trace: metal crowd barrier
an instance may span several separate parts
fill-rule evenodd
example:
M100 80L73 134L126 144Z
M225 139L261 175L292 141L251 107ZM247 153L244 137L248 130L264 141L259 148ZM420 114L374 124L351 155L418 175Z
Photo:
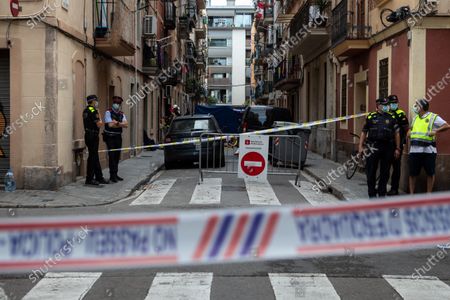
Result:
M203 133L200 137L201 140L210 139L210 141L202 142L199 148L199 182L202 183L205 173L238 174L239 152L239 134ZM305 141L301 136L295 135L269 135L268 171L267 175L282 175L295 176L295 185L300 186L299 178L301 170L302 155L305 148Z

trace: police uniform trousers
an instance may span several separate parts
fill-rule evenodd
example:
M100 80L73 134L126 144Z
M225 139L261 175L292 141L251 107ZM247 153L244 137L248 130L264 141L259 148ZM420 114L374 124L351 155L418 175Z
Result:
M103 179L102 169L100 164L98 151L99 147L99 137L98 132L89 131L85 131L85 143L88 149L89 154L88 155L87 168L86 181L91 181L94 179L99 180Z
M377 196L382 197L386 196L387 190L386 186L389 179L389 175L390 169L394 155L394 151L395 147L393 142L386 142L383 141L379 142L367 142L373 145L373 147L377 149L367 157L366 166L366 170L368 190L369 197L372 198ZM378 166L380 167L380 175L377 189L377 181L376 183Z
M118 166L120 161L121 151L110 151L108 152L109 162L110 178L115 178L118 174ZM105 136L105 140L108 150L114 149L118 149L122 148L122 138L121 134L112 134L106 133Z
M402 147L400 155L398 159L393 158L392 161L392 166L391 185L391 190L394 191L398 191L399 189L399 184L401 173L401 158L403 150L403 147Z

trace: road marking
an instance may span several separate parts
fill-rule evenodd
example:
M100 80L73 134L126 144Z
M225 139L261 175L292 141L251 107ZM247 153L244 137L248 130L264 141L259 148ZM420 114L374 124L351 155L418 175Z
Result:
M268 181L264 182L260 182L245 180L246 188L249 198L250 204L255 205L281 205L270 184Z
M149 185L149 188L130 204L131 206L138 205L155 205L160 204L173 185L176 181L176 179L167 179L163 180L158 180Z
M302 299L315 300L325 300L341 299L325 274L289 273L269 273L269 277L274 291L275 297L278 300Z
M162 299L188 299L209 300L210 296L213 276L213 273L157 273L153 281L145 300Z
M327 193L320 192L318 193L313 189L314 185L313 183L306 181L300 181L300 187L296 186L294 180L290 180L289 182L293 185L296 190L312 205L315 206L327 204L339 203L340 201L332 195ZM319 189L319 187L316 188Z
M441 281L437 277L431 276L423 276L416 279L408 276L383 275L383 277L397 292L404 300L439 299L450 299L450 286Z
M190 204L220 204L221 200L222 178L204 178L203 183L197 185L190 200Z
M91 288L101 275L103 273L95 273L69 272L57 273L51 272L46 274L44 278L39 281L25 296L22 300L30 300L37 299L35 300L48 299L56 299L75 300L82 299Z

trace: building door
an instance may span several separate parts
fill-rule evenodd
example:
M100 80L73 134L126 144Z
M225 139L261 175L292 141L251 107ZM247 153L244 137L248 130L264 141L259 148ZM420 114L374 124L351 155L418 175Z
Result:
M366 81L367 76L367 72L361 72L356 74L355 73L355 78L354 101L354 113L356 114L363 113L367 112L367 105L368 93ZM354 132L359 135L362 131L363 126L366 118L354 118Z
M81 61L77 61L74 65L74 71L73 69L74 77L73 116L73 146L74 156L72 178L74 180L79 176L84 176L86 171L85 165L86 161L83 158L83 154L84 146L82 142L84 138L84 128L82 115L86 103L85 96L86 98L85 87L85 71L84 66Z
M9 50L0 49L0 184L3 184L4 177L7 171L10 167L10 137L6 134L5 129L10 123L10 61Z

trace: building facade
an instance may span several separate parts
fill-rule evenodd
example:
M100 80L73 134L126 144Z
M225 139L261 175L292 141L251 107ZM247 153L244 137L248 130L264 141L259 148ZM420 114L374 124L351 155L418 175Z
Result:
M144 131L155 139L160 139L161 118L167 114L167 104L178 103L192 99L186 91L185 78L201 75L201 68L197 68L196 56L187 62L187 45L196 32L197 18L205 7L204 1L174 1L98 0L79 2L38 0L20 2L21 10L19 16L12 17L8 1L0 2L0 127L2 134L0 141L0 181L8 168L13 168L19 188L34 189L54 189L84 176L87 156L85 149L82 114L88 94L97 94L100 100L99 110L102 114L110 107L112 96L121 96L125 101L122 108L131 125L124 133L124 147L142 145ZM189 25L186 38L177 38L180 26L185 16L189 17ZM176 67L177 60L181 66L179 73L158 76L170 66ZM166 87L170 83L177 86L175 94L168 94ZM123 152L123 159L136 155L135 151ZM106 167L107 154L101 153L101 164ZM100 150L106 149L104 143L100 141ZM171 8L175 10L173 14L168 13ZM178 83L173 77L181 78Z
M251 72L250 66L251 50L251 29L253 20L254 8L252 1L227 0L210 0L207 7L209 40L208 51L208 93L212 102L227 103L238 105L249 103L251 94L250 84Z

